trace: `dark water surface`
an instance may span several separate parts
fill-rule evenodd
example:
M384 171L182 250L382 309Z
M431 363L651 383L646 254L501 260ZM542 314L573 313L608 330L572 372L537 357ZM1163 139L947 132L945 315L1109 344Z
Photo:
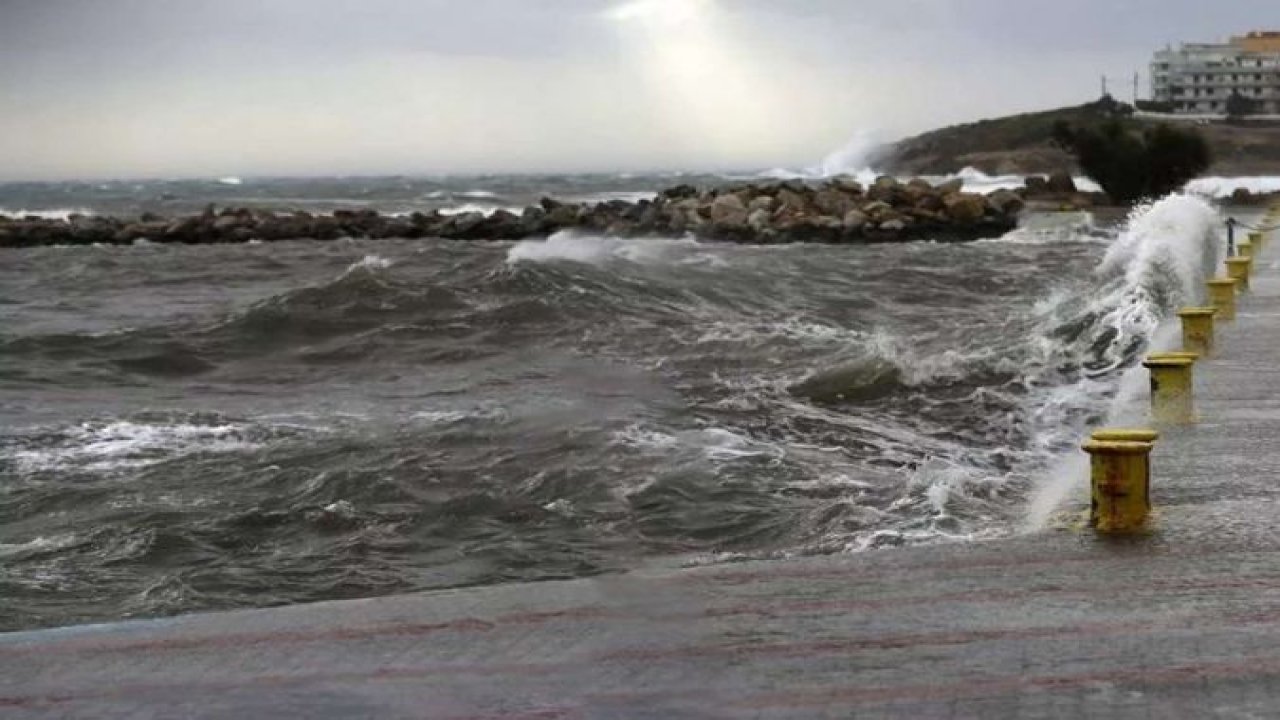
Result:
M416 589L579 576L626 569L670 555L722 561L736 556L838 551L1009 533L1016 527L1035 477L1103 413L1120 371L1131 364L1161 317L1186 295L1179 264L1196 265L1202 236L1170 238L1151 228L1097 230L1082 216L1035 219L1005 240L965 245L748 247L565 236L521 244L400 241L215 246L55 247L0 252L0 629L383 594ZM1210 216L1203 202L1181 198L1151 214Z

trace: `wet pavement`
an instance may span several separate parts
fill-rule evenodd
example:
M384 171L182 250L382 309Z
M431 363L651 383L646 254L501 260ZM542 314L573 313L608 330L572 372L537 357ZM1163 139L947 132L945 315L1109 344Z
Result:
M1086 477L1050 529L1006 540L692 569L660 569L592 580L505 586L79 628L0 635L0 717L7 718L828 718L1280 718L1280 253L1279 245L1267 248L1235 324L1218 329L1219 356L1196 367L1198 425L1164 428L1153 457L1153 499L1158 511L1150 534L1102 540L1078 525ZM1141 422L1141 407L1129 407L1116 422Z

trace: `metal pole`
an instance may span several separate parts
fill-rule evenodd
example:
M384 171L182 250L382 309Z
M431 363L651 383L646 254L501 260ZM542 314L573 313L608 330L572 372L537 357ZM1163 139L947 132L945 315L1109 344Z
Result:
M1235 255L1235 243L1234 234L1237 221L1233 218L1227 218L1228 244L1228 257L1231 257Z

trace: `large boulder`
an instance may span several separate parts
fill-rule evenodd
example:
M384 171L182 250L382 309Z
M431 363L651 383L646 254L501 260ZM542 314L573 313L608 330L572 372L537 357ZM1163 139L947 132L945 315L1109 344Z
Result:
M113 242L120 243L130 243L140 238L157 239L163 236L168 226L167 221L143 221L126 225L114 234Z
M945 209L943 199L947 193L942 193L935 189L934 191L922 195L915 200L914 205L914 209L924 210L932 212L939 212Z
M788 224L781 228L786 231L786 236L793 241L816 243L838 243L844 238L845 230L842 220L825 216L809 216Z
M554 203L549 207L544 203L545 215L545 223L553 231L573 227L577 225L580 208L574 204Z
M777 202L772 196L761 194L752 198L748 204L748 211L753 212L759 210L763 210L771 213L777 208Z
M663 218L662 207L655 203L652 203L645 206L641 212L637 220L637 232L643 233L660 232L663 230Z
M682 200L692 198L697 198L699 195L699 191L696 187L686 184L681 184L663 191L659 196L669 200Z
M1029 197L1043 195L1049 193L1049 184L1047 178L1040 176L1028 176L1024 182L1024 189L1025 195Z
M896 178L889 176L881 176L876 179L872 186L867 189L866 194L870 200L892 202L896 196L902 192L902 185Z
M939 184L935 187L936 192L941 196L945 196L950 194L962 192L964 185L963 180L959 178L953 178Z
M972 224L981 220L986 212L986 199L981 195L969 193L953 193L944 197L943 201L947 217L954 222L964 224Z
M869 220L873 221L878 223L894 212L893 206L886 202L877 200L869 203L861 208L861 212L865 214Z
M851 195L862 195L864 192L864 186L852 176L844 175L834 177L829 184L835 189L843 193Z
M769 210L762 208L758 208L750 212L747 219L747 224L750 229L758 234L763 233L771 228L772 214Z
M861 210L854 209L845 214L842 221L843 227L846 231L851 232L861 231L868 223L869 219L866 213Z
M1077 192L1077 188L1071 175L1065 173L1060 172L1050 175L1047 181L1047 191L1054 193L1062 193L1064 194Z
M906 183L904 187L905 195L913 200L918 198L923 195L934 191L934 186L927 181L921 178L913 178Z
M192 216L173 221L166 226L163 236L164 241L189 243L198 241L202 233L202 223L206 217L212 218L212 215L207 213L203 216Z
M842 218L851 210L856 208L857 204L855 199L849 195L832 189L826 189L815 193L813 204L819 213L837 218Z
M219 233L227 233L242 224L242 220L238 216L230 214L223 214L213 221L212 226L213 230Z
M718 196L710 205L709 212L710 220L717 226L727 228L740 228L746 225L749 213L748 209L739 196L732 194Z
M485 239L519 239L527 235L522 217L503 209L498 209L489 216L484 224L484 231Z
M473 211L460 213L450 216L441 229L441 236L452 239L479 239L483 234L482 230L487 217L482 213Z
M1007 216L1019 213L1025 206L1025 201L1015 192L1005 189L1001 189L990 193L987 197L987 203L989 207L999 214Z
M781 211L786 213L803 214L809 211L810 205L805 196L791 188L787 187L783 187L777 192L776 199Z

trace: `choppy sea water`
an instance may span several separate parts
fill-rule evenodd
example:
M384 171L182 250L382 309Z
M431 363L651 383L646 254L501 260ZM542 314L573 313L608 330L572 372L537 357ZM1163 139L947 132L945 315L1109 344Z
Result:
M636 201L683 182L698 186L789 180L812 181L827 178L829 173L852 175L864 183L872 183L879 173L870 169L855 169L834 161L810 170L776 169L735 174L682 173L642 174L426 176L282 178L244 178L234 177L170 180L132 180L0 183L0 217L36 216L63 218L75 213L132 216L145 213L173 216L201 212L207 205L272 209L297 209L320 213L341 209L370 209L393 215L438 210L444 213L477 212L489 213L501 208L517 212L547 196L570 202ZM1211 199L1227 198L1239 187L1260 194L1280 190L1280 177L1210 178L1197 179L1186 187L1189 193ZM969 167L952 176L927 176L934 183L958 178L966 191L983 193L1023 187L1026 177L1015 175L988 175ZM1096 191L1100 188L1088 178L1074 178L1082 191Z
M1006 238L969 244L754 247L565 235L529 242L361 241L225 246L52 247L0 252L0 630L621 571L660 559L704 562L805 553L854 552L915 543L964 541L1019 531L1042 476L1105 414L1121 374L1135 363L1160 323L1198 296L1201 277L1214 266L1220 217L1204 200L1179 195L1138 211L1124 224L1100 226L1088 215L1033 216Z

